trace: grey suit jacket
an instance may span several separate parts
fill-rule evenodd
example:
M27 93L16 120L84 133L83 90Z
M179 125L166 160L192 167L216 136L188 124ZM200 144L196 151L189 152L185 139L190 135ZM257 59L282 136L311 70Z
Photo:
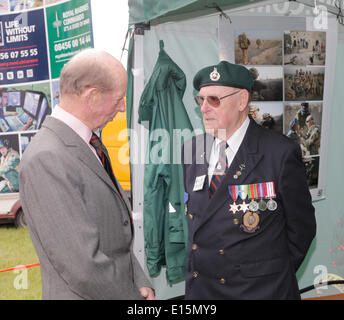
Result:
M130 204L123 191L123 198L119 193L99 161L82 139L70 128L59 120L49 117L45 121L41 129L31 141L22 158L20 172L20 197L31 237L39 258L41 267L43 299L141 299L138 289L143 286L151 286L133 253L133 236L132 225L129 214L131 210Z

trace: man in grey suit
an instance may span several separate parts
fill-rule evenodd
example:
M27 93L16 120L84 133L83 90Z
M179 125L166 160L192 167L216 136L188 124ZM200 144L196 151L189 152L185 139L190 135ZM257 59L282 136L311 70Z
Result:
M26 149L21 162L20 177L20 197L32 240L38 254L41 267L43 299L154 299L154 294L150 284L133 253L133 231L130 214L131 210L129 201L115 178L111 179L95 149L90 143L94 131L103 127L116 116L117 112L124 112L127 81L126 71L120 63L108 53L89 48L74 56L62 69L60 79L60 104L54 108L52 115L46 119L42 127Z

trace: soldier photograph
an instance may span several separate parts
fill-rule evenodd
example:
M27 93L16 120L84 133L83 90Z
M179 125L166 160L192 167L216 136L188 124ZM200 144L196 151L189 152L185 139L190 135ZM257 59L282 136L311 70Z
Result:
M244 31L238 31L235 35L235 61L237 64L250 65L282 65L282 41L283 35L281 31Z
M321 129L322 109L322 103L315 103L303 102L301 103L286 103L284 107L284 127L286 136L298 142L301 148L303 157L314 155L318 155L320 150Z
M284 64L286 65L290 64L295 65L325 65L326 43L326 32L304 31L286 31L284 34Z
M283 69L280 67L253 67L248 69L251 74L254 81L252 90L251 99L253 101L283 101Z
M324 78L324 73L325 71L323 67L315 67L311 68L303 67L286 67L284 72L285 98L286 101L316 100L323 100Z
M249 105L249 114L250 118L254 119L257 124L259 124L268 129L283 133L283 102L256 102Z

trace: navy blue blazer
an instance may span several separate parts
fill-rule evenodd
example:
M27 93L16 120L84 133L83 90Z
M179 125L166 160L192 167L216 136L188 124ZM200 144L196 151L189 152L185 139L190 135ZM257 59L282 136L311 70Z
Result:
M186 268L186 299L300 299L299 290L295 273L305 257L316 232L316 224L313 205L306 179L305 170L299 145L285 136L261 127L251 119L243 141L230 167L213 197L209 199L208 163L214 137L207 134L196 136L184 144L183 155L183 164L186 210L188 225L188 254ZM274 181L277 209L256 212L258 224L250 233L245 227L243 210L235 213L229 210L233 200L228 191L228 186L254 184ZM202 190L193 191L196 178L205 175L205 179ZM239 198L235 204L240 204L243 200ZM246 198L246 203L251 202Z

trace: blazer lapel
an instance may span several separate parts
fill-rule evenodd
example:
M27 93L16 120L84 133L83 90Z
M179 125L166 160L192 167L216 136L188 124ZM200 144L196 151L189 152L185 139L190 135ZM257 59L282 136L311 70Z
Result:
M228 186L233 185L239 185L245 183L246 178L263 158L263 154L259 154L258 151L259 131L256 123L251 118L250 123L244 138L231 164L231 165L217 190L213 196L209 201L208 205L203 213L198 225L196 229L202 226L225 202L230 200L228 189Z
M196 171L195 178L205 176L205 178L202 190L196 192L201 193L202 197L205 196L209 197L209 189L208 170L210 155L212 146L214 139L213 135L206 134L202 134L204 135L200 135L196 141L195 151L194 151L196 156L195 160L196 166Z
M68 126L61 121L52 117L48 117L43 124L43 126L55 132L60 138L64 143L67 149L76 157L89 168L102 180L112 189L117 193L122 192L122 197L130 213L131 207L129 201L121 188L117 182L118 190L108 175L106 171L102 165L98 160L95 155L83 140Z

